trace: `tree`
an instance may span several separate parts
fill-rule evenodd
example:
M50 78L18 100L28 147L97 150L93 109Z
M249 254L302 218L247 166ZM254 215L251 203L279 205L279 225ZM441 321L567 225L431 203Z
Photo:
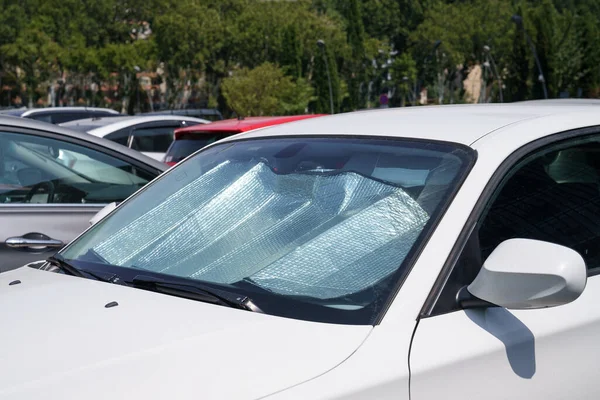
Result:
M286 76L282 69L271 63L265 63L253 69L243 68L237 71L230 77L223 80L221 89L229 107L240 116L284 115L304 113L312 94L312 88L302 79L298 79L295 83L290 76Z
M218 11L191 0L183 0L173 4L173 7L163 14L155 18L153 28L153 35L156 45L158 58L165 63L169 93L168 103L172 104L180 100L177 95L182 93L188 81L192 82L198 80L212 54L222 46L223 32L227 24L221 21L221 17Z
M494 53L494 58L500 70L506 64L506 60L511 48L509 30L513 28L510 19L514 12L509 2L502 0L471 0L458 2L434 2L424 13L423 21L410 36L410 42L414 46L413 53L421 70L422 75L429 84L439 92L454 81L459 72L460 66L469 67L476 64L482 64L485 60L483 48L488 45ZM433 53L433 44L438 41L442 41L437 53ZM441 92L438 97L443 98Z
M518 101L527 100L529 93L530 55L530 50L527 44L525 35L522 29L514 27L512 33L512 50L507 59L507 76L504 81L507 89L505 93L507 101ZM522 15L521 9L518 15Z
M581 77L579 81L579 87L584 89L583 95L596 97L600 95L599 91L600 85L600 48L598 45L598 38L600 38L600 29L598 24L598 20L590 10L589 6L585 5L578 10L578 14L575 25L577 39L581 47L581 54L585 55L581 61Z
M330 48L330 46L326 45L323 52L317 48L314 57L313 85L315 89L315 99L311 108L316 113L322 113L326 114L331 113L329 84L329 80L331 81L333 104L333 112L336 113L340 111L341 100L340 91L340 82L338 73L337 64ZM329 70L329 78L328 77Z
M40 84L47 81L53 72L58 72L57 62L62 49L43 32L31 28L27 28L21 31L13 43L3 45L0 51L3 55L4 61L13 67L15 76L25 84L29 105L30 107L37 99L38 93L37 91Z
M284 67L289 75L296 78L302 77L302 53L301 44L298 38L297 25L291 25L284 30L283 35L282 51L280 57L282 67Z
M417 66L415 61L409 53L403 53L394 60L391 68L394 86L396 87L394 99L392 99L393 104L397 105L401 105L405 104L406 100L416 100L417 93L415 93L415 87L417 76Z
M349 77L348 84L349 100L348 104L351 111L364 107L364 103L361 102L360 89L360 84L366 80L366 75L362 64L365 56L364 37L364 28L361 13L361 4L359 0L345 0L341 11L346 20L346 30L347 38L351 51L351 57L348 63L348 73Z
M540 65L545 79L549 97L556 97L557 91L556 80L554 74L554 68L556 64L555 56L559 42L555 40L557 35L555 31L557 30L556 24L558 17L556 9L550 0L542 0L531 12L531 24L525 28L535 30L532 38L535 44L536 49ZM536 66L532 71L532 82L533 80L532 94L534 98L539 99L544 98L543 87L542 83L539 79L539 72Z

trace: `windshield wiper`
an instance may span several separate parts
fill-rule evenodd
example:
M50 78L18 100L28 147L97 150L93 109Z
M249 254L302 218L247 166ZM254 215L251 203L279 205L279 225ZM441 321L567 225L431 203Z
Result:
M113 283L120 283L120 279L118 275L112 273L100 275L99 273L93 272L75 267L66 260L60 255L56 255L49 257L46 261L55 266L59 268L64 272L70 275L85 278L89 278L100 281L104 282Z
M214 288L198 283L189 284L172 281L150 276L138 275L130 283L135 287L150 290L185 298L222 305L245 310L262 313L262 310L254 304L250 298L246 296Z

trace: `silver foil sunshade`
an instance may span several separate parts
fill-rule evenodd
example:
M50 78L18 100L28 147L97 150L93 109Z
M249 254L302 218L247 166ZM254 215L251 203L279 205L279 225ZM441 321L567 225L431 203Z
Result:
M226 284L248 279L267 290L283 294L308 296L321 299L343 296L369 287L396 270L403 261L429 217L419 204L399 188L349 172L328 175L306 173L279 175L264 164L224 162L204 174L172 195L167 200L138 218L93 250L112 264L134 267L207 281Z

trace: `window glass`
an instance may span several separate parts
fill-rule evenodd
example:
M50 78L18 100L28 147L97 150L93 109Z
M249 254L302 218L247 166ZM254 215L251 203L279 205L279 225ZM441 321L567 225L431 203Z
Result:
M162 126L139 128L135 129L132 134L133 138L132 139L131 148L143 152L154 152L165 153L168 149L173 140L174 135L173 134L174 130L180 126L178 125L173 125L169 126Z
M90 117L89 113L83 112L68 112L64 113L55 113L51 114L52 123L59 124L76 120L88 118Z
M228 288L248 295L265 312L289 317L340 323L372 324L403 273L411 251L431 228L429 222L466 171L471 153L456 145L398 140L318 138L277 138L224 143L210 147L163 176L138 196L125 203L110 217L102 221L70 247L63 255L75 263L94 263L96 268L120 268L126 282L128 274L165 274ZM427 177L418 187L413 172L427 169ZM381 175L381 168L391 170Z
M488 209L479 229L479 238L481 249L481 256L484 261L502 241L512 238L527 238L547 241L569 247L579 252L584 258L589 269L600 267L600 144L596 142L584 142L564 148L552 148L537 154L525 160L512 172Z
M231 135L226 133L222 134L211 134L207 133L205 134L199 134L196 136L188 136L183 139L173 141L173 142L166 153L164 161L167 162L178 162L204 147L226 137Z
M30 116L26 117L27 118L36 120L44 122L53 123L52 115L43 113L37 113L39 114L34 114Z
M128 146L130 128L125 128L109 134L105 136L105 139L107 139L122 145L124 146Z
M585 260L588 269L600 268L600 142L595 138L587 138L555 145L540 151L524 159L509 172L492 197L470 238L467 242L435 306L434 315L458 309L455 300L458 290L473 281L485 260L500 243L511 238L526 238L546 241L566 246L579 252Z
M85 147L52 139L12 133L0 132L0 203L109 203L115 201L122 201L155 177L126 162Z

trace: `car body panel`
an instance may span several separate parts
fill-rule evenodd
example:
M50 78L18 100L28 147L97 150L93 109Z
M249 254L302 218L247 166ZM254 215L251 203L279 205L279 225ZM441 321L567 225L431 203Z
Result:
M181 135L186 133L201 132L215 132L238 133L245 132L265 127L309 119L326 115L327 114L308 114L304 115L257 117L249 117L241 119L231 119L213 122L209 125L200 127L190 127L178 129L175 134L176 138Z
M322 116L326 114L308 114L304 115L283 116L261 117L251 117L240 119L231 119L214 122L206 125L198 126L193 126L176 129L174 133L174 140L162 159L171 166L193 154L197 151L198 147L190 143L184 142L184 140L197 141L196 144L205 136L212 137L217 140L244 132L265 127L298 121Z
M597 345L597 336L600 331L600 310L597 306L600 300L600 281L592 278L580 298L571 303L558 307L529 310L508 310L501 308L475 309L450 313L421 320L417 329L411 352L411 395L413 400L438 398L451 399L480 398L485 392L485 399L542 399L555 400L564 399L567 392L571 398L584 399L597 399L600 395L600 388L595 379L597 375L597 361L600 356L600 350Z
M2 221L0 225L0 272L16 268L27 263L46 258L59 250L55 248L41 249L18 249L6 247L5 240L11 237L21 237L26 234L37 233L42 234L52 239L59 240L66 244L72 240L89 227L89 220L106 205L104 204L0 204L0 217ZM157 176L168 167L164 164L135 151L110 141L34 120L8 117L0 117L0 132L17 133L45 137L77 144L120 159L139 167L152 174Z
M222 114L216 109L207 109L185 108L180 109L170 109L155 111L139 114L137 115L179 115L195 117L204 119L208 119L212 121L223 120Z
M109 117L120 115L117 111L105 108L81 107L51 107L47 108L30 109L23 112L19 117L37 120L54 124L58 124L80 119L85 118L98 117L102 116Z
M373 327L368 326L347 326L311 323L261 314L174 297L118 285L110 284L25 267L0 275L0 300L3 305L0 315L10 329L0 331L0 340L4 343L23 343L27 347L11 346L3 353L3 362L0 366L0 396L5 399L30 399L44 393L44 399L84 398L89 399L171 398L184 399L255 399L318 376L339 364L359 347ZM109 302L117 302L117 306L105 308ZM14 280L21 280L20 284L9 286ZM22 318L35 314L37 318ZM67 347L77 351L65 351Z
M550 108L520 107L505 105L458 105L452 106L409 107L386 109L378 109L326 116L321 118L298 121L281 126L270 127L242 134L243 138L289 135L359 135L409 138L448 141L468 145L488 133L505 126L528 119L538 118L551 113Z
M19 237L31 233L42 233L50 238L59 240L66 244L88 227L90 219L105 206L101 205L81 205L31 204L21 205L0 205L0 219L2 223L0 230L0 273L36 260L44 259L56 252L58 249L35 250L25 249L13 249L6 246L5 241L10 237Z
M45 108L38 108L28 109L24 111L21 115L21 117L26 118L30 118L36 114L47 113L75 112L82 111L101 112L109 114L120 114L116 111L111 109L106 108L86 107L47 107Z
M113 133L123 130L129 130L129 134L128 147L132 147L132 137L136 129L141 129L152 126L158 127L162 126L171 128L174 130L186 124L209 124L210 121L193 117L174 115L137 115L139 116L119 117L113 118L89 119L74 121L62 125L65 127L72 127L76 129L78 125L86 128L88 134L98 137L104 138ZM140 151L145 155L158 161L162 161L165 153L161 152Z
M304 135L357 135L414 138L467 144L477 151L477 161L425 245L385 313L375 327L319 324L245 312L83 279L24 269L0 275L0 297L6 306L0 313L12 328L0 333L5 342L20 343L9 348L5 370L0 375L0 395L10 399L86 397L85 398L165 397L302 399L406 399L537 398L542 399L597 398L600 393L593 376L600 353L594 341L600 330L600 311L595 306L600 300L600 278L590 277L582 297L564 306L534 310L509 311L499 308L461 311L425 318L422 312L473 211L493 176L512 153L537 140L578 128L600 127L600 116L593 106L558 106L480 105L381 110L331 116L260 129L223 140L230 142L252 138ZM49 346L67 337L76 352ZM41 341L39 331L48 326L53 326ZM111 300L119 303L118 307L104 308ZM23 281L20 285L6 286L15 279ZM177 165L170 173L177 175ZM104 335L98 339L95 330Z
M536 105L522 106L517 103L486 104L395 108L389 109L379 109L327 116L321 118L298 121L281 126L267 127L224 140L234 140L261 137L293 135L358 135L407 138L453 142L466 145L470 145L483 137L501 135L501 129L519 125L529 120L528 126L535 127L526 132L526 137L510 137L511 140L524 144L533 137L539 138L549 134L547 130L539 129L543 126L551 125L551 121L560 121L560 125L553 132L560 132L563 126L565 130L578 128L587 125L578 120L578 116L585 116L592 125L597 124L599 120L594 115L598 110L597 106L586 105L576 108L570 106L554 105L534 106ZM541 127L535 126L540 121Z
M113 123L91 130L88 133L94 136L103 137L117 130L131 127L143 123L169 121L188 121L200 124L208 124L210 121L192 117L173 115L159 115L145 116L139 115L137 116L133 116L121 119L113 124ZM86 121L77 121L84 124Z

